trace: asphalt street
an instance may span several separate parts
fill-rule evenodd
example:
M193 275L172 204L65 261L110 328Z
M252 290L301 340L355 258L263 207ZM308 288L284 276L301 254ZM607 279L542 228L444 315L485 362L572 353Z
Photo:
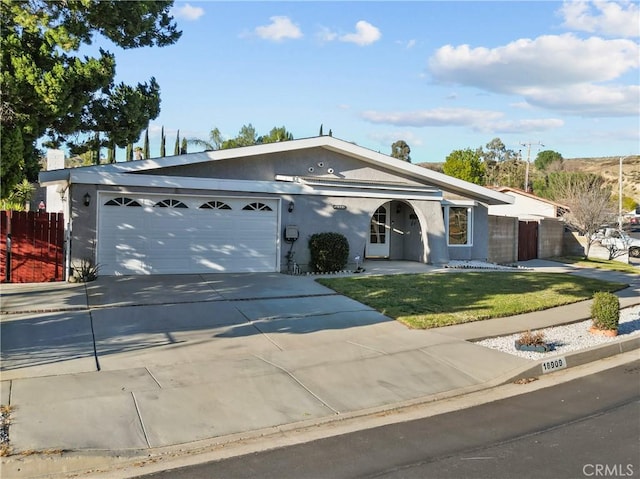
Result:
M388 425L302 444L139 477L147 479L252 478L308 478L312 479L337 478L531 478L547 477L564 478L593 477L609 470L609 477L637 477L640 472L640 457L638 445L640 432L640 359L628 364L533 392L434 417Z

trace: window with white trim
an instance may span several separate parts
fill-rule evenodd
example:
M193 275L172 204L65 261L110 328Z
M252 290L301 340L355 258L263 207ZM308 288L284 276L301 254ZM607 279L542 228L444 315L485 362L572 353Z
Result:
M130 198L124 197L119 197L108 200L105 204L105 206L114 206L135 207L141 207L141 204L134 200Z
M158 202L153 206L155 207L159 207L166 208L164 207L175 208L189 208L186 204L179 200L175 199L165 199Z
M214 200L216 201L210 201L203 204L198 208L200 209L204 209L225 210L231 210L232 208L227 204L221 201L220 201Z
M242 210L264 211L272 211L271 207L263 203L259 202L256 202L248 204L242 208L244 209Z
M447 230L447 242L449 246L472 246L473 209L465 206L447 206L443 208L445 223Z

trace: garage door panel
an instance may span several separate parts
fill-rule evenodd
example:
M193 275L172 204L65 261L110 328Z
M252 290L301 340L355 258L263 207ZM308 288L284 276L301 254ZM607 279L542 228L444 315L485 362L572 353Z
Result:
M162 207L154 206L161 202L165 204L175 204L165 195L139 195L127 194L144 207L106 206L105 203L118 195L104 195L99 220L98 260L101 265L103 274L147 274L270 271L277 271L278 243L278 200L270 200L250 198L230 198L221 200L227 207L223 209L199 208L213 199L205 197L181 197L179 201L189 208ZM242 210L245 205L255 203L268 206L266 211ZM209 204L220 205L216 202Z

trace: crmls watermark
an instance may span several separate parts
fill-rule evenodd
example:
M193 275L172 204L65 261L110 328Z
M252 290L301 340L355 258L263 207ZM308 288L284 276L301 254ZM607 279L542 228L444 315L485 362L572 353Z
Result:
M634 474L633 464L585 464L582 469L583 475L586 477L632 477Z

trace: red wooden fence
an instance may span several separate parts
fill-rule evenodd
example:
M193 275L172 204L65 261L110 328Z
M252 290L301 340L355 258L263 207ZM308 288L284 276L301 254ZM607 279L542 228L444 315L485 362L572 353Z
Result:
M64 219L62 213L0 211L0 222L1 226L0 237L0 277L2 281L16 283L60 281L64 280Z

